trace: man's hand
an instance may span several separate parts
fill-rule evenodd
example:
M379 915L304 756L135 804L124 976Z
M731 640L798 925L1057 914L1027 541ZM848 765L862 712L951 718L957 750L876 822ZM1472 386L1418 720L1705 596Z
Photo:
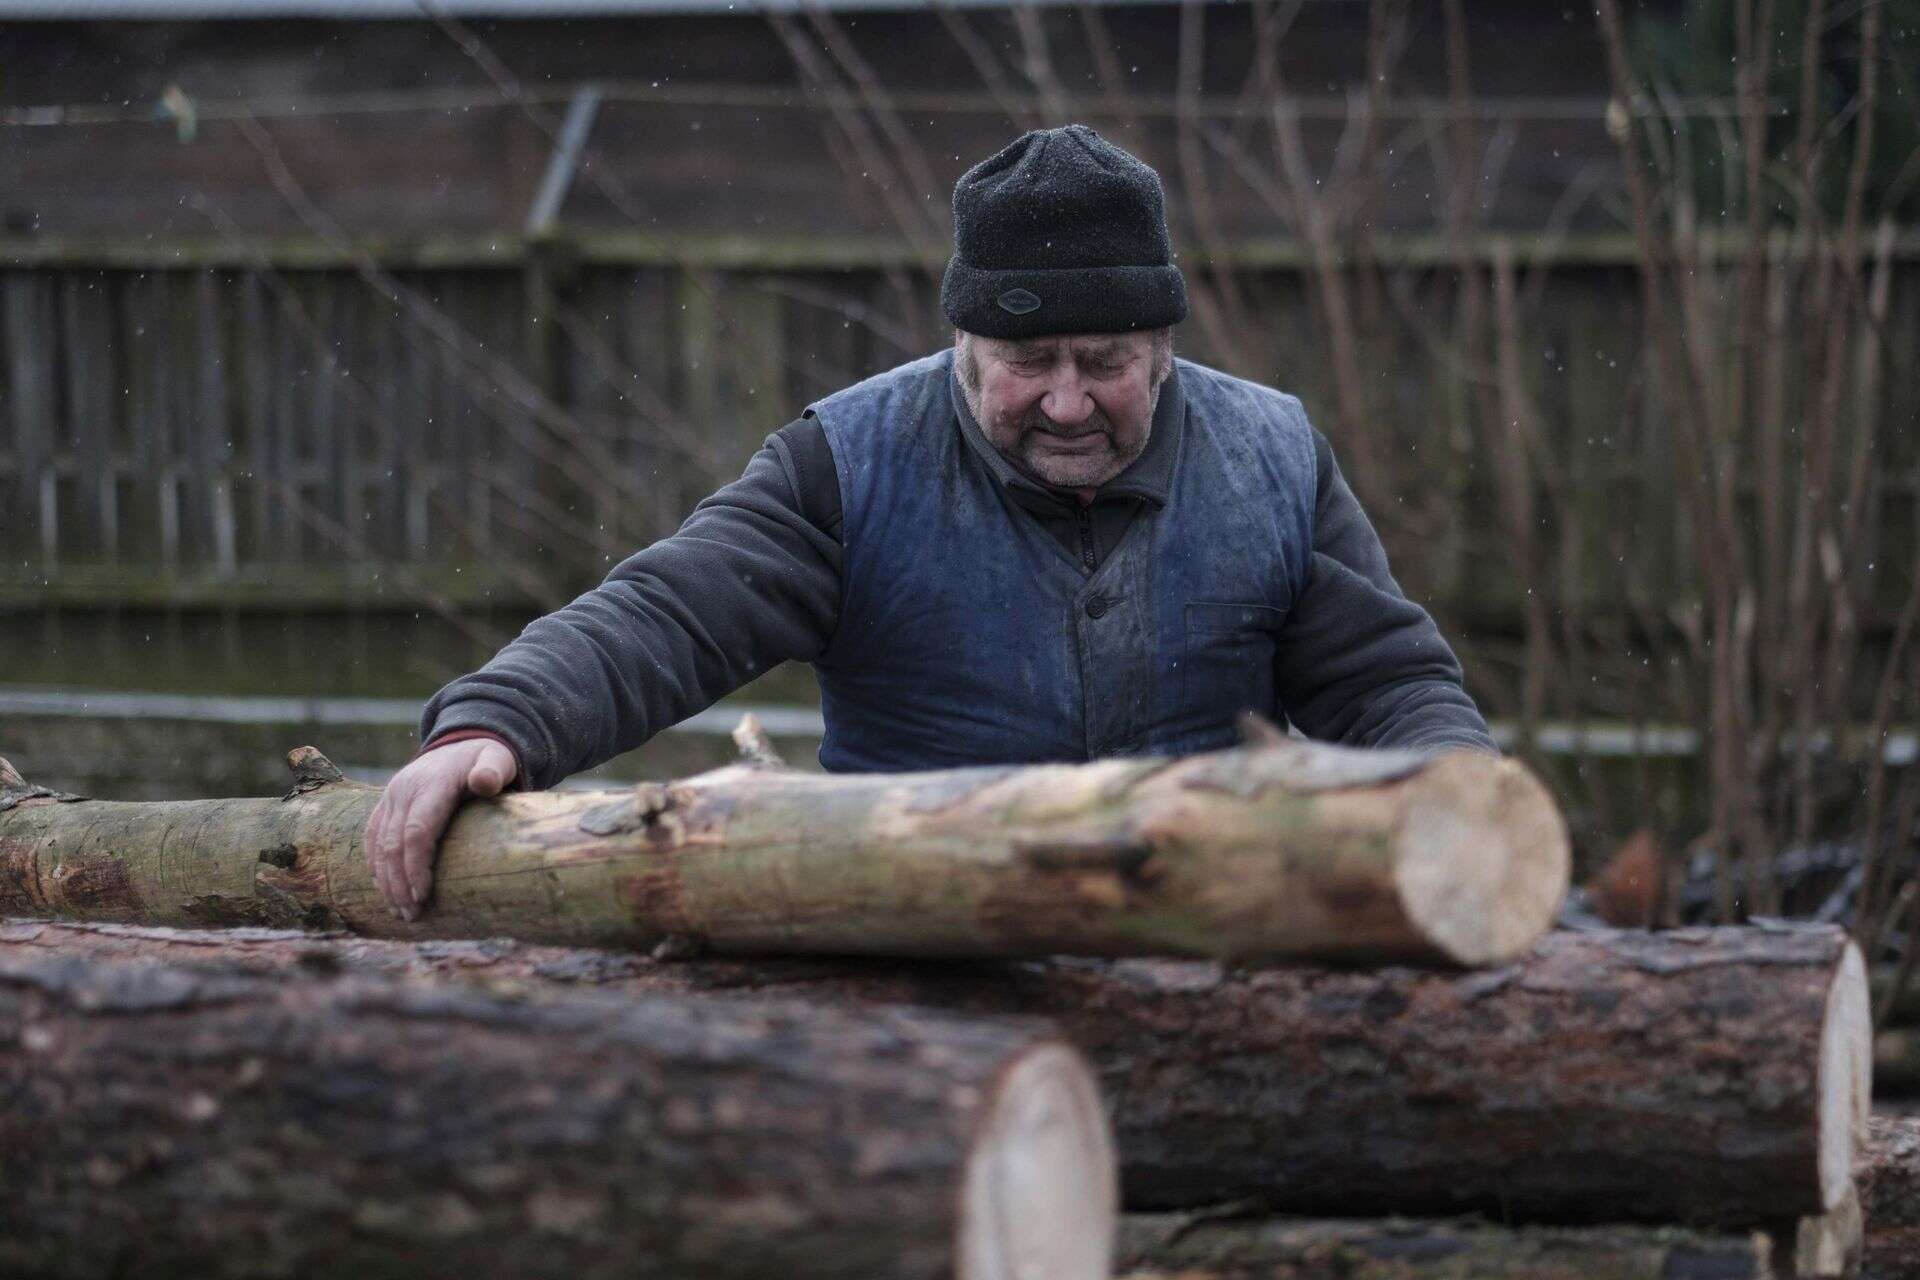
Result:
M517 765L513 752L497 741L478 739L443 746L420 755L394 776L369 818L363 840L376 886L401 920L415 920L431 889L434 859L440 839L456 807L469 796L493 797L515 778Z

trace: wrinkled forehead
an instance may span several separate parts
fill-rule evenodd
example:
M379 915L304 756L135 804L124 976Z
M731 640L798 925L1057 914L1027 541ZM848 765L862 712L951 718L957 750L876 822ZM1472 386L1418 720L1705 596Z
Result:
M980 339L990 351L1004 359L1058 358L1069 353L1077 361L1109 362L1149 351L1152 344L1152 331L1134 331L1108 334L1047 335L1021 339Z

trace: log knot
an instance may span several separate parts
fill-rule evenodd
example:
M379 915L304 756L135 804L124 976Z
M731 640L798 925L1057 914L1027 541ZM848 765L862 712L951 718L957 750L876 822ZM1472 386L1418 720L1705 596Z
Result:
M273 847L260 850L258 857L258 862L283 870L290 870L295 866L298 855L297 846L289 842Z
M1151 862L1156 849L1148 840L1124 836L1066 837L1017 838L1012 846L1016 857L1029 866L1041 871L1110 871L1124 878L1145 881L1154 879L1154 869Z
M0 812L6 812L27 801L50 801L56 803L70 803L88 798L29 783L5 758L0 758Z
M312 746L301 746L287 753L286 761L295 778L295 784L282 800L289 800L326 786L346 781L345 774L322 753Z
M785 760L774 746L757 717L748 712L742 719L731 735L740 753L742 763L752 767L782 769L788 767Z
M630 792L616 800L587 811L578 821L578 829L585 834L602 837L631 834L654 827L690 798L685 792L662 783L640 783Z

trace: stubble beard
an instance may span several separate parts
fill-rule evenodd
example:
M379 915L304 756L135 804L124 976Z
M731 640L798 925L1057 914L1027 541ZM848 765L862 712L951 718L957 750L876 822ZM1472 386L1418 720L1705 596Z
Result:
M1036 405L1029 408L1015 425L1011 455L1021 469L1039 481L1061 489L1094 488L1118 475L1144 449L1145 433L1125 452L1118 446L1112 420L1097 407L1086 420L1064 429L1045 415ZM1067 454L1045 448L1046 437L1078 441L1091 437L1099 437L1105 445L1084 455Z

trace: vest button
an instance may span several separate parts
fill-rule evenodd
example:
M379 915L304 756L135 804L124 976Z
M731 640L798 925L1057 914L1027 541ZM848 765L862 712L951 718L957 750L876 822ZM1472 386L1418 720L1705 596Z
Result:
M1086 601L1084 608L1086 615L1091 618L1098 619L1104 616L1110 608L1110 601L1102 595L1097 595Z

